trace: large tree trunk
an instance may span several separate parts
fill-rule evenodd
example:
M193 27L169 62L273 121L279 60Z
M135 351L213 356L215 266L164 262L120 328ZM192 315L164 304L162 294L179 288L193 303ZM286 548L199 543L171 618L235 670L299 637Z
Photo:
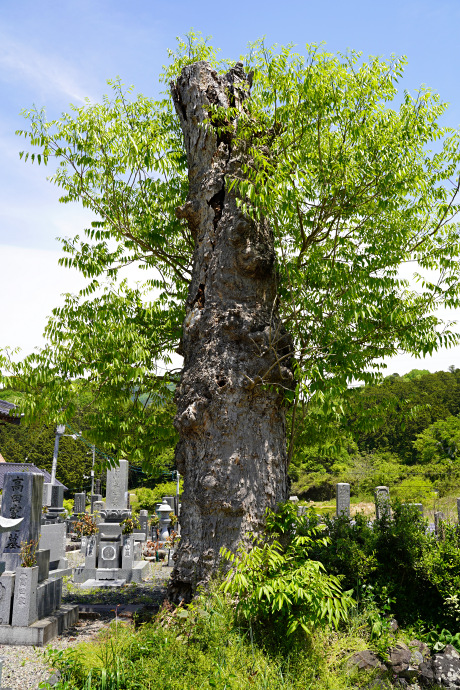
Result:
M178 411L175 423L180 435L176 456L177 468L184 476L181 523L181 541L169 588L169 596L173 601L190 600L197 587L205 583L218 567L220 549L223 545L234 551L250 531L257 533L263 526L265 509L287 498L288 484L282 387L292 387L289 337L281 330L277 311L277 284L274 246L272 232L266 223L254 224L239 211L234 193L228 191L228 178L240 170L242 156L231 136L219 134L211 124L203 125L211 104L240 107L249 93L248 81L240 62L224 76L220 76L204 61L185 67L176 83L171 85L175 105L183 131L189 171L189 196L183 207L177 209L178 216L187 220L195 240L193 273L187 301L182 343L184 366L181 382L176 394Z

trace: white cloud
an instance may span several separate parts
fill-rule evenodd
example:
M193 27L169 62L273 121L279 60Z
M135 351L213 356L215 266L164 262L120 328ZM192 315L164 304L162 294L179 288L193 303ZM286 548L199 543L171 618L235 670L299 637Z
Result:
M30 353L36 347L43 346L45 341L42 336L46 320L54 307L63 302L61 294L65 292L75 292L83 286L84 280L77 272L58 266L60 252L21 248L0 244L0 269L2 292L5 298L0 301L0 347L20 347L23 355Z
M74 101L83 103L86 97L90 96L89 89L79 82L81 78L74 66L67 63L58 55L47 54L46 56L29 46L23 43L9 39L4 35L0 35L0 73L4 80L13 81L21 80L44 94L57 93L69 97Z

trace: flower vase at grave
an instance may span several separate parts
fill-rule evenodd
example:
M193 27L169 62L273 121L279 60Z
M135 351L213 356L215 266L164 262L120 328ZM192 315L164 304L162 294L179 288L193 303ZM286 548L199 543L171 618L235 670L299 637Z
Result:
M15 570L15 577L14 600L12 618L12 625L26 627L32 624L38 619L37 601L37 591L39 571L39 566L34 566L30 567L20 567Z

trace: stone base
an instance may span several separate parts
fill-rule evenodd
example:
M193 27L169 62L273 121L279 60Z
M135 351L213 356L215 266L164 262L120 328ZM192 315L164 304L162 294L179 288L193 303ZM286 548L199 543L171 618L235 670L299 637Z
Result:
M73 568L71 567L67 567L65 568L61 568L54 570L50 570L49 572L48 579L56 579L61 578L67 576L72 576ZM2 690L1 687L0 690Z
M69 627L76 624L79 614L79 609L78 605L64 605L48 617L37 621L28 627L4 625L0 625L0 644L9 645L43 646Z
M131 582L140 583L148 575L149 563L146 561L135 561L132 568L105 569L87 568L83 567L74 570L73 582L82 584L89 580L94 580L100 582L113 582L116 580L123 580L127 582ZM98 586L104 586L102 584Z
M110 587L117 588L124 586L126 583L126 579L98 580L100 579L89 579L81 584L81 589L102 588L106 588Z

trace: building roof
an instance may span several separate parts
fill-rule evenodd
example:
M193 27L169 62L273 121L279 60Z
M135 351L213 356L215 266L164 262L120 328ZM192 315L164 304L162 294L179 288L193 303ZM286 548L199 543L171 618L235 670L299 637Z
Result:
M20 415L12 416L10 415L10 411L17 408L17 405L10 402L6 401L0 399L0 419L8 422L14 424L20 424Z
M45 483L49 483L51 480L51 475L45 470L38 468L34 464L30 463L22 463L6 462L0 464L0 489L3 489L4 480L5 476L8 472L29 472L40 473L44 475L44 479ZM65 491L68 488L56 479L56 484L59 486L63 486Z

